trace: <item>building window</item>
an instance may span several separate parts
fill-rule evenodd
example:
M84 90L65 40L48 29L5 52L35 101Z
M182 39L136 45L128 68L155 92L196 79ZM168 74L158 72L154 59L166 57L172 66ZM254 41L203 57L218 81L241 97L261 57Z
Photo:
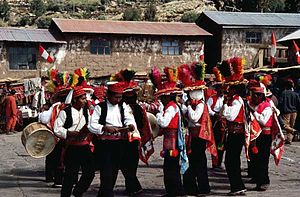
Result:
M165 55L179 55L181 53L180 50L179 41L163 41L162 44L162 54Z
M92 54L105 55L110 55L111 53L111 45L110 41L102 40L91 40L91 52Z
M10 47L9 50L9 69L16 70L33 70L38 68L36 66L37 62L37 49L33 47Z
M262 43L262 37L261 32L246 32L246 43Z

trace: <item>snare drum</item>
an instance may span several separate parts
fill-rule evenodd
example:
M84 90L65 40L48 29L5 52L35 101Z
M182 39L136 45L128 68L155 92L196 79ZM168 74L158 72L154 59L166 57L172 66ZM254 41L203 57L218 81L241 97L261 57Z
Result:
M36 122L34 122L25 127L22 133L21 138L22 143L26 150L29 155L35 158L39 158L44 157L51 153L53 150L57 142L57 139L53 133L48 127L43 124Z

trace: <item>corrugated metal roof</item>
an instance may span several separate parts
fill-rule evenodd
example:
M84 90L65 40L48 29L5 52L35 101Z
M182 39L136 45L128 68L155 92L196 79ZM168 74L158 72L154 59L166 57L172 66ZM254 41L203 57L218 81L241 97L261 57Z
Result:
M60 41L56 40L54 36L50 33L48 29L29 29L13 28L1 27L0 30L0 41L13 41L32 42L38 42L47 43L45 42L52 43L67 43L64 41Z
M292 27L299 26L300 28L300 14L294 13L272 13L238 12L231 12L209 11L204 11L202 14L206 15L208 17L212 20L216 22L217 24L225 26L229 25L234 26L232 25L241 26L277 26Z
M126 21L121 21L99 20L92 20L70 19L59 19L55 18L57 19L53 19L54 22L63 33L92 33L115 34L121 34L156 35L172 35L195 36L207 36L212 34L199 27L193 23L156 22L148 22Z
M291 40L296 40L300 39L300 29L296 31L290 34L289 34L286 36L278 40L277 42L281 42Z

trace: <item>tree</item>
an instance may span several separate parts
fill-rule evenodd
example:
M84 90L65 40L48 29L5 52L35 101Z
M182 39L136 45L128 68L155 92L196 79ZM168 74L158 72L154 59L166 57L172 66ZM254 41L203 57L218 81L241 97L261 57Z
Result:
M0 18L4 21L9 19L10 7L7 1L8 0L2 0L4 1L0 2Z
M286 0L285 3L285 11L288 12L295 13L300 12L300 1L298 0Z
M185 13L184 13L181 18L181 21L184 22L194 23L197 19L199 16L199 14L197 12L193 11L189 11Z
M43 1L44 0L32 0L30 3L30 7L32 11L37 17L41 16L45 13L46 9L46 7Z
M269 11L274 12L283 12L285 8L285 4L284 4L283 0L270 0L269 5Z
M144 13L144 17L146 21L155 21L156 14L157 10L155 4L151 3L146 9Z
M136 8L128 8L124 11L123 16L123 20L126 21L140 21L141 19L141 10Z

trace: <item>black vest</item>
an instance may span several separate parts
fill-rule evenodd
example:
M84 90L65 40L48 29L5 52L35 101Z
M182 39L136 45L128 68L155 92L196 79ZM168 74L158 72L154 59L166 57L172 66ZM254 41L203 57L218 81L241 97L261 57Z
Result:
M108 110L107 105L107 101L103 101L105 102L102 102L98 104L101 108L101 114L99 120L99 124L104 125L105 127L106 123L107 111ZM123 125L124 128L125 126L124 119L125 121L124 112L123 103L119 103L121 104L118 104L120 110L121 120L121 121Z
M72 116L71 109L72 106L68 106L64 109L63 109L66 113L66 120L63 126L66 129L70 128L73 124L73 120ZM88 124L88 110L86 106L83 109L83 114L85 118L86 124Z

